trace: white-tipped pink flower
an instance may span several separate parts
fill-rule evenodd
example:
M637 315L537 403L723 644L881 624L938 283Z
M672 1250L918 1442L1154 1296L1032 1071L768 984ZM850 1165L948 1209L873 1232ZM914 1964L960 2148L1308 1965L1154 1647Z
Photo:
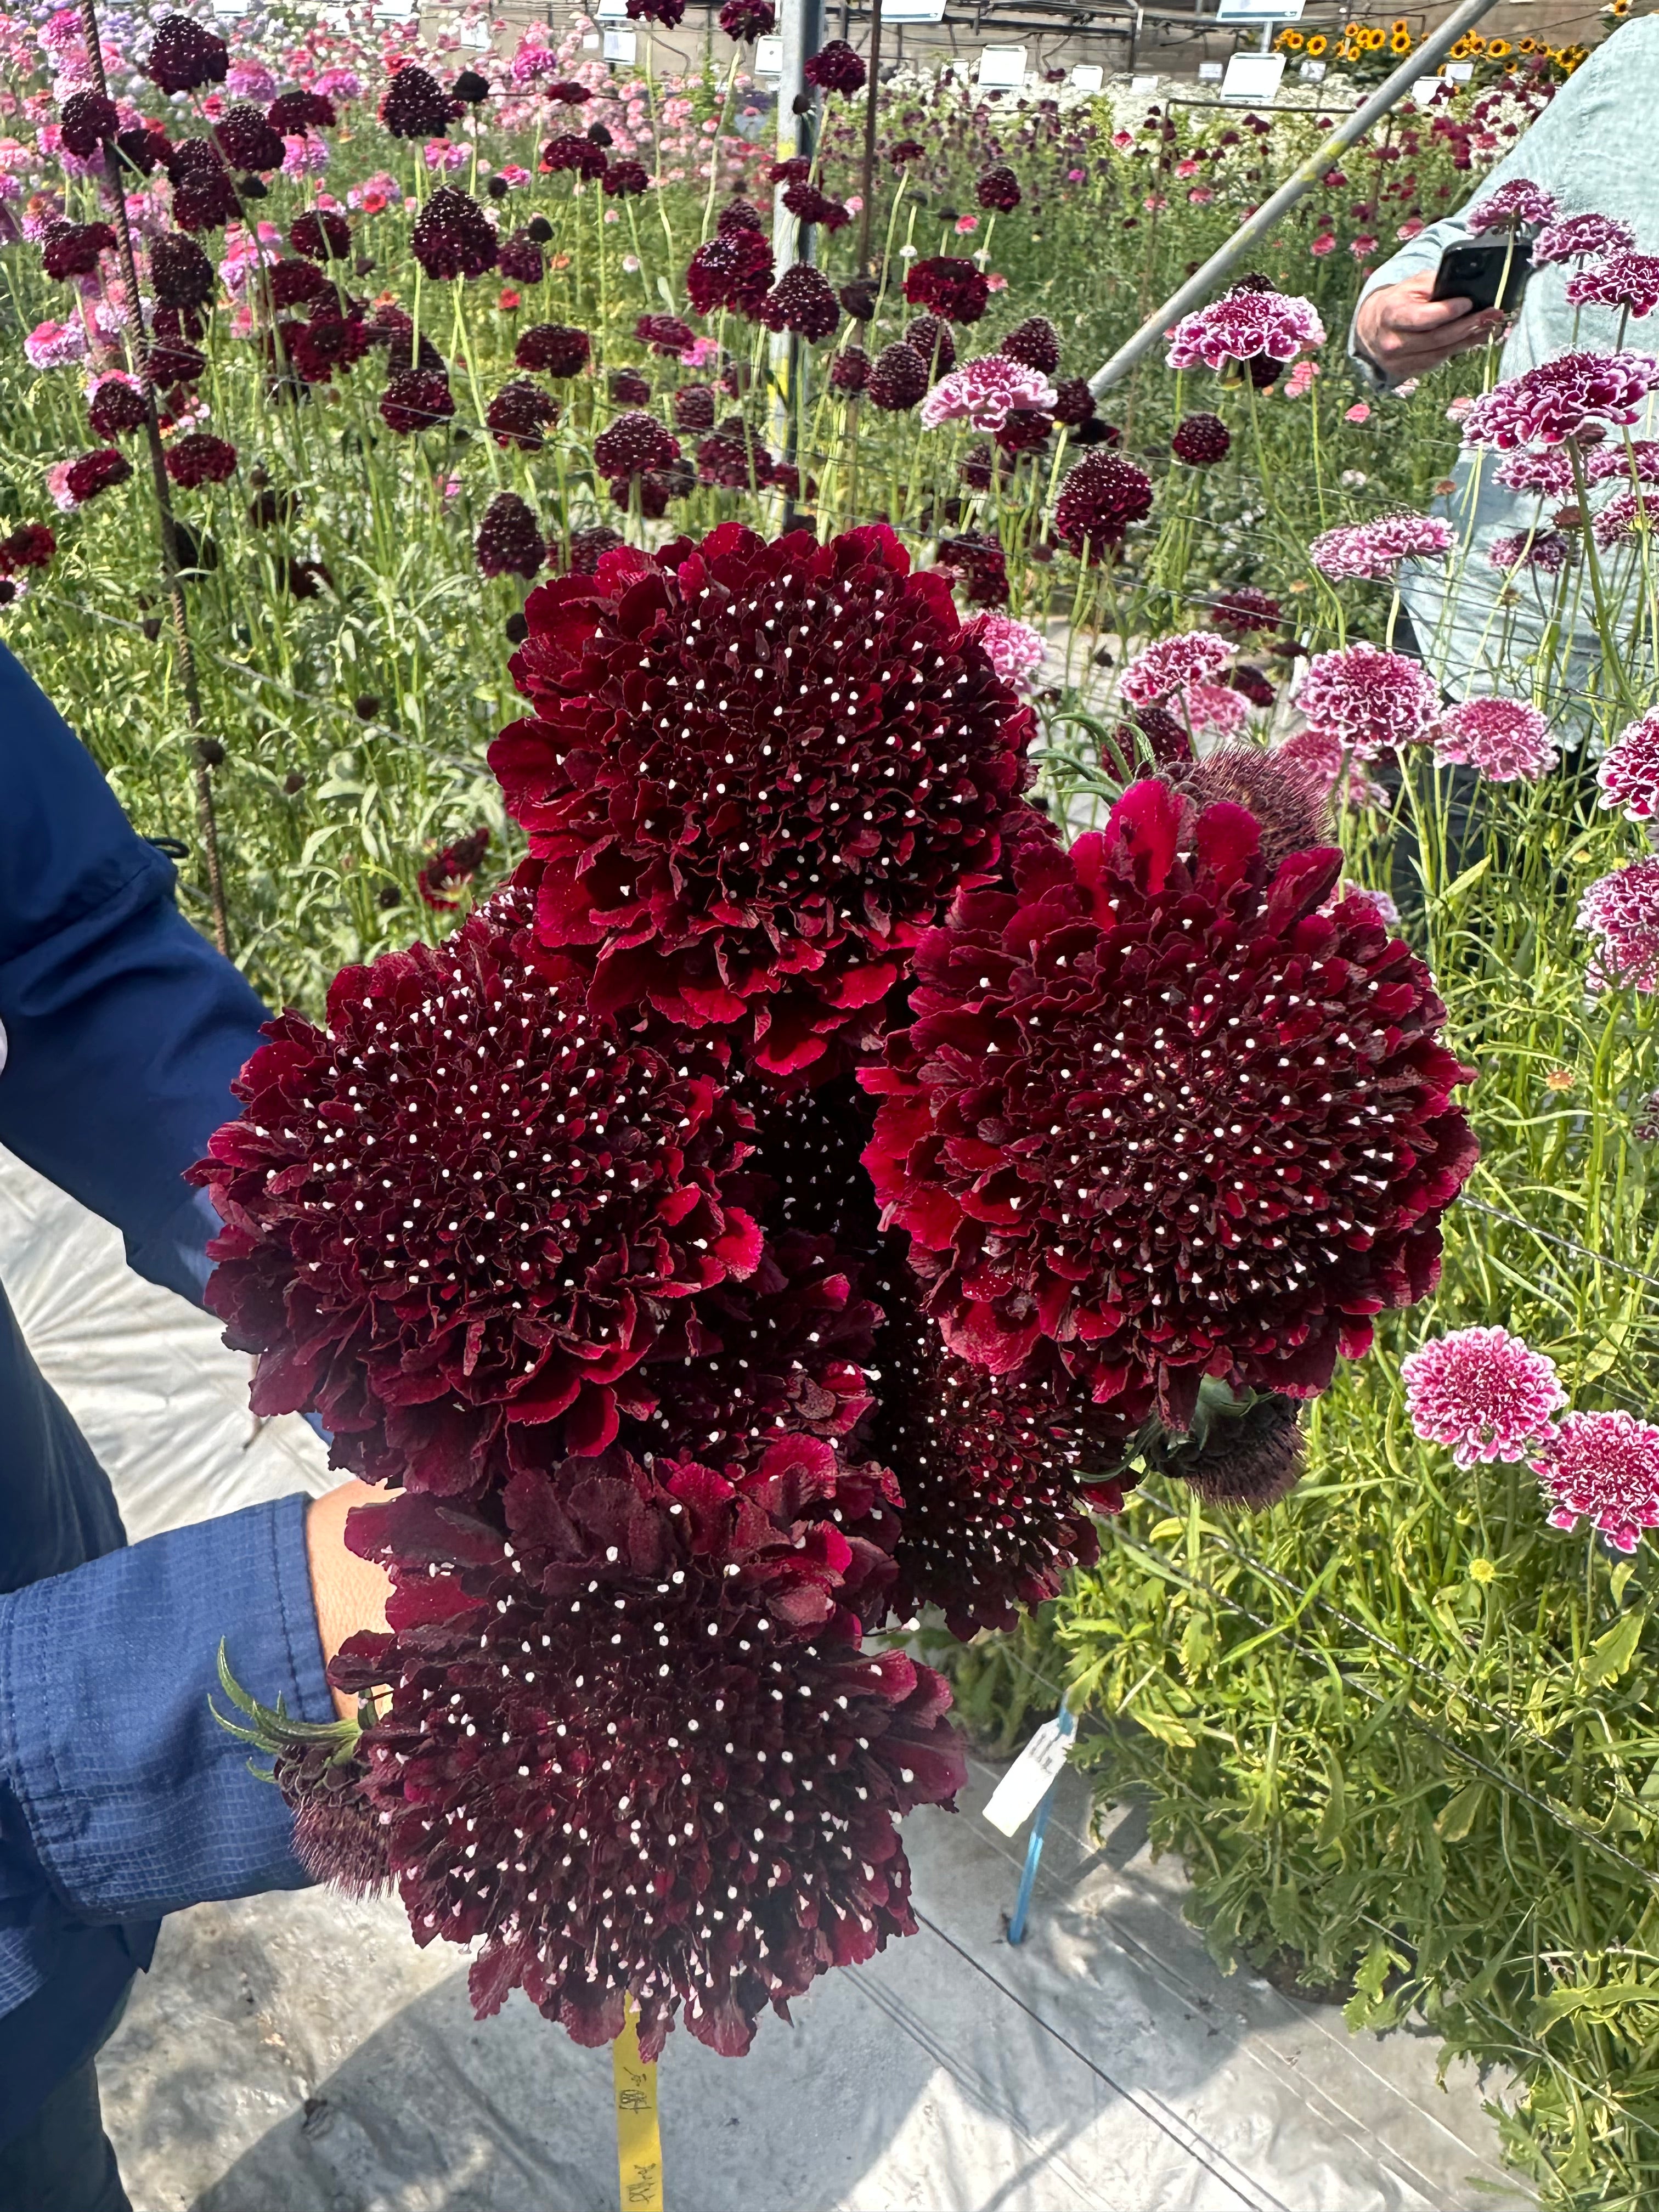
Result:
M1550 742L1548 725L1543 713L1528 702L1486 696L1468 699L1446 710L1431 740L1436 757L1444 764L1470 765L1492 781L1537 781L1559 764L1559 754Z
M1649 392L1659 385L1659 359L1640 353L1598 354L1582 350L1559 356L1502 382L1476 398L1462 421L1464 444L1510 451L1527 445L1558 445L1571 438L1583 439L1587 431L1596 436L1635 421Z
M1598 767L1599 805L1603 810L1620 810L1627 820L1644 823L1659 814L1659 709L1652 709L1621 731Z
M1316 537L1310 545L1310 556L1320 571L1334 580L1380 580L1390 577L1402 560L1438 557L1449 551L1454 537L1449 524L1440 518L1407 513L1381 517L1372 521L1336 527Z
M993 434L1003 428L1011 410L1048 410L1058 398L1054 386L1042 372L1002 355L989 355L968 362L940 380L923 399L920 414L923 426L929 428L961 420L977 431Z
M1292 699L1312 729L1365 760L1426 738L1439 716L1439 700L1434 684L1421 664L1404 655L1361 642L1313 657Z
M1183 319L1174 331L1166 362L1172 369L1204 366L1217 371L1231 362L1246 362L1264 356L1284 363L1325 343L1326 332L1314 304L1305 298L1269 292L1233 291Z
M85 359L89 349L88 336L79 319L65 322L48 320L40 323L23 340L25 354L33 368L41 371L69 365Z
M1533 244L1531 258L1534 268L1573 260L1580 260L1632 249L1636 236L1626 225L1599 213L1589 212L1554 222L1540 231Z
M1553 1508L1548 1516L1551 1525L1571 1530L1584 1517L1616 1549L1626 1554L1636 1551L1644 1530L1659 1525L1659 1427L1624 1413L1567 1413L1530 1462Z
M999 613L987 613L969 626L967 635L978 640L1000 680L1017 689L1026 688L1046 659L1046 643L1040 633L1030 625Z
M1558 222L1559 209L1553 196L1528 179L1515 178L1493 191L1470 210L1466 219L1468 230L1477 235L1490 231L1550 225Z
M1193 630L1156 640L1131 659L1126 665L1119 685L1121 697L1135 707L1156 705L1193 684L1213 683L1234 656L1232 642L1211 631Z
M1587 980L1592 991L1626 987L1650 994L1659 986L1659 858L1636 861L1593 883L1583 896L1577 921L1596 942Z
M1518 1462L1530 1444L1548 1432L1553 1414L1566 1401L1553 1362L1500 1327L1470 1327L1425 1344L1401 1362L1408 1419L1419 1439L1450 1447L1455 1464L1465 1468L1480 1461Z

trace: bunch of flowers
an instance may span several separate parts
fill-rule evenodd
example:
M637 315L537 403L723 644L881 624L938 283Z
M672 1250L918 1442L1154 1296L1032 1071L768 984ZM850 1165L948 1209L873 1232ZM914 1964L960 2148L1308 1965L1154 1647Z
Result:
M1589 212L1549 222L1531 243L1531 265L1540 267L1628 252L1635 246L1635 234L1617 220L1595 212Z
M1232 659L1234 648L1228 641L1207 631L1182 632L1154 641L1125 664L1119 686L1121 696L1135 707L1157 704L1194 684L1213 683Z

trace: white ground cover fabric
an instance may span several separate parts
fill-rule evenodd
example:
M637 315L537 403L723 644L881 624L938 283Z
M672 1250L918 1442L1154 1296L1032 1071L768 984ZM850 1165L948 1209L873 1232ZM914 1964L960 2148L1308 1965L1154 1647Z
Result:
M1431 2037L1351 2038L1335 2008L1294 2002L1250 1976L1222 1977L1183 1918L1180 1869L1150 1859L1139 1810L1124 1808L1091 1841L1083 1783L1063 1778L1024 1946L1005 1941L1025 1838L1002 1839L977 1814L999 1772L978 1759L960 1813L921 1809L906 1825L922 1932L866 1967L832 1975L796 2007L793 2026L768 2019L748 2061L719 2060L677 2031L659 2079L667 2205L678 2212L1510 2212L1529 2200L1502 2174L1478 2083L1466 2069L1437 2087ZM580 2051L519 1997L493 2022L471 2021L460 1955L444 1944L417 1951L395 1902L353 1905L316 1892L193 1911L173 1920L100 2067L106 2113L137 2212L605 2212L618 2202L606 2052ZM126 1272L116 1234L0 1154L0 1273L34 1354L100 1453L134 1536L329 1480L322 1446L297 1419L254 1425L246 1410L246 1363L222 1348L215 1324Z

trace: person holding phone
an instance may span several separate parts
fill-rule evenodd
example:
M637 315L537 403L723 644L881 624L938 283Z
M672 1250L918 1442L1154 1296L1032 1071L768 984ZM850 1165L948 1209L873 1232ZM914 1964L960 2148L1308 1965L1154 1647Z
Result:
M1522 270L1469 252L1494 244L1503 257L1511 242L1499 233L1484 238L1470 232L1468 213L1508 181L1526 178L1553 196L1563 217L1592 211L1614 218L1633 233L1638 252L1659 254L1659 20L1649 16L1623 24L1562 88L1503 161L1477 185L1466 208L1425 228L1368 278L1358 302L1348 339L1351 356L1377 389L1395 389L1486 343L1508 323L1498 373L1507 379L1573 349L1612 352L1620 343L1620 311L1569 306L1565 294L1575 262ZM1505 490L1488 455L1479 466L1467 453L1456 463L1453 490L1436 504L1470 549L1440 564L1407 564L1401 594L1424 658L1452 696L1515 688L1543 633L1543 620L1524 570L1507 593L1505 569L1492 563L1493 545L1545 526L1556 502L1546 501L1541 522L1537 495ZM1632 322L1625 345L1659 351L1659 316L1652 323ZM1498 282L1507 274L1511 316L1499 302ZM1632 436L1655 436L1655 422L1633 425ZM1588 635L1569 649L1595 654ZM1473 373L1466 391L1479 392L1482 380ZM1454 289L1461 271L1468 290Z

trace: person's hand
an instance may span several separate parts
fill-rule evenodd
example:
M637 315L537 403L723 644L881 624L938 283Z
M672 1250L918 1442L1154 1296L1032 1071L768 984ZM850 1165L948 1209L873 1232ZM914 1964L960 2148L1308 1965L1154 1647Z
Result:
M1367 356L1395 383L1419 377L1459 353L1482 344L1507 319L1499 310L1474 311L1466 297L1434 301L1430 296L1436 279L1434 270L1427 270L1371 294L1359 307L1355 333Z
M347 1548L343 1537L347 1515L357 1505L385 1503L385 1492L353 1480L313 1500L307 1510L306 1529L307 1557L316 1613L325 1663L331 1662L343 1643L360 1631L384 1631L386 1605L392 1586L380 1565L363 1559ZM356 1698L335 1692L335 1703L342 1718L356 1717Z

